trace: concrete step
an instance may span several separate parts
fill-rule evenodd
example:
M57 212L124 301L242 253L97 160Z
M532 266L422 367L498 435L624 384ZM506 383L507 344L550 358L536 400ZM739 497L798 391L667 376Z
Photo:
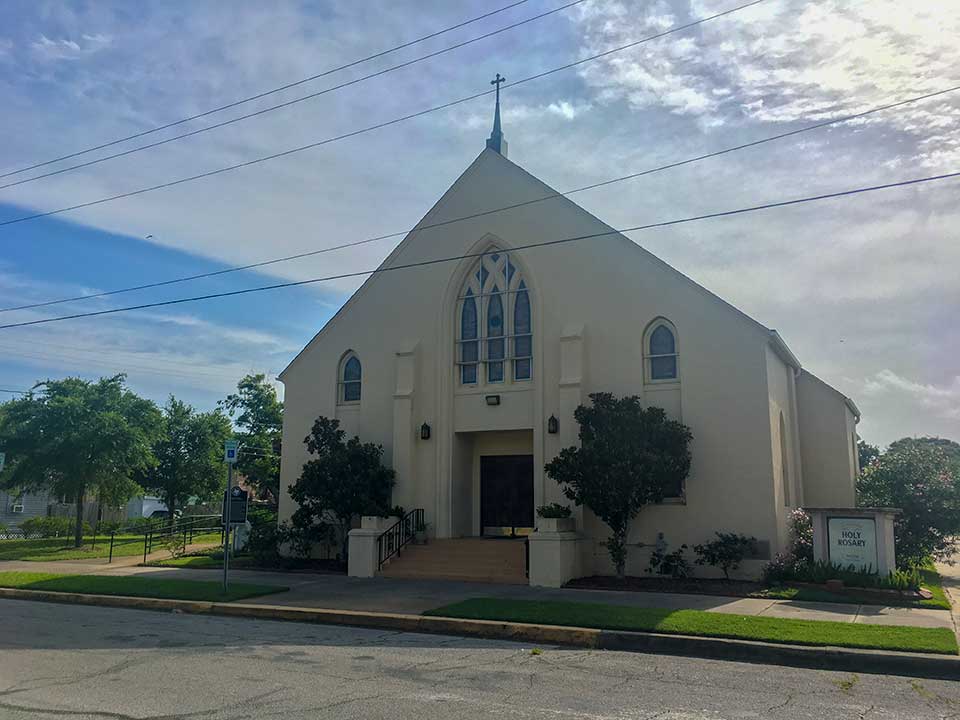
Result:
M514 540L498 540L478 538L436 540L421 546L414 545L406 546L398 557L394 557L380 572L381 576L417 579L433 579L520 584L526 584L525 568L526 564L524 542Z

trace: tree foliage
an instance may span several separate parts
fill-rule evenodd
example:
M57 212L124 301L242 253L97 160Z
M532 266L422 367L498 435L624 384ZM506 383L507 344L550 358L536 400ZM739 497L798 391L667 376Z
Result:
M159 496L166 504L172 518L176 509L183 508L192 496L205 502L225 488L226 467L223 461L223 443L231 436L232 430L230 420L219 411L198 413L189 405L171 396L163 410L160 434L153 447L156 464L140 473L137 480L146 489Z
M280 461L283 415L283 406L277 396L276 390L263 374L250 374L239 380L237 393L229 395L219 403L235 421L240 431L238 438L248 451L241 453L235 466L237 471L245 476L261 498L279 500Z
M315 421L310 434L304 441L310 454L315 456L304 464L300 478L289 489L291 498L300 505L291 518L293 525L302 532L316 532L316 528L333 526L344 546L342 558L346 558L346 540L353 518L362 515L388 515L395 478L395 471L382 465L382 446L371 443L362 443L357 435L347 440L344 431L339 428L339 420L321 416Z
M82 542L82 511L85 497L96 492L115 501L125 501L136 487L131 481L132 475L153 465L152 445L158 434L161 416L155 404L138 396L126 387L123 374L93 382L77 378L41 382L26 396L6 403L0 416L0 445L7 454L9 466L0 479L3 486L27 489L43 489L67 498L76 503L74 542L78 548Z
M923 436L902 438L891 443L886 452L898 452L913 448L933 448L942 451L952 468L953 475L956 480L960 481L960 444L950 439L936 437Z
M897 565L902 568L919 565L929 557L942 558L950 554L955 544L954 538L960 531L960 489L949 458L943 450L935 445L919 443L895 444L863 471L857 486L859 503L864 506L901 508L902 512L897 518L895 526Z
M874 461L879 457L880 451L878 447L870 444L861 439L857 439L858 462L858 466L862 472Z
M585 505L611 528L611 536L605 544L619 576L623 578L627 553L626 542L629 523L645 505L661 501L673 489L679 487L689 473L691 458L688 446L692 436L687 426L668 419L663 409L655 407L643 408L637 396L618 399L609 393L590 394L591 406L578 406L574 414L579 426L580 446L564 448L545 468L547 473L560 484L566 497L579 505Z

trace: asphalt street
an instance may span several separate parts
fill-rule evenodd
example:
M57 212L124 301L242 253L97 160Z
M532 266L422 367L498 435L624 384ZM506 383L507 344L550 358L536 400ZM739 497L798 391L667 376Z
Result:
M5 720L64 718L71 720L207 720L340 718L443 719L503 717L560 720L783 718L945 718L960 714L960 683L858 674L855 668L839 673L649 655L530 646L512 643L302 624L2 600L0 604L0 716Z

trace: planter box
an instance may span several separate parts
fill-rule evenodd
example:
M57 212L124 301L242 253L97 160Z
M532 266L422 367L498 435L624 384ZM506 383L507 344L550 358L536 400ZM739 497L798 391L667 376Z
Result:
M576 519L572 517L567 518L538 518L537 523L537 531L546 533L549 532L573 532L576 528Z
M389 528L397 522L397 518L390 517L388 518L376 516L362 516L361 521L361 529L370 530L385 530Z

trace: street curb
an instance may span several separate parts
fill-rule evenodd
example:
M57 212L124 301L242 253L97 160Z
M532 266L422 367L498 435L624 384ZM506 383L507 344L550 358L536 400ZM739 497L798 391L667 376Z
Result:
M220 603L0 588L0 598L213 615L358 627L390 631L450 635L531 643L539 645L568 646L651 654L658 654L859 673L894 675L933 679L960 680L960 657L921 653L904 653L846 648L789 645L730 639L582 628L561 626L374 612L234 603Z

